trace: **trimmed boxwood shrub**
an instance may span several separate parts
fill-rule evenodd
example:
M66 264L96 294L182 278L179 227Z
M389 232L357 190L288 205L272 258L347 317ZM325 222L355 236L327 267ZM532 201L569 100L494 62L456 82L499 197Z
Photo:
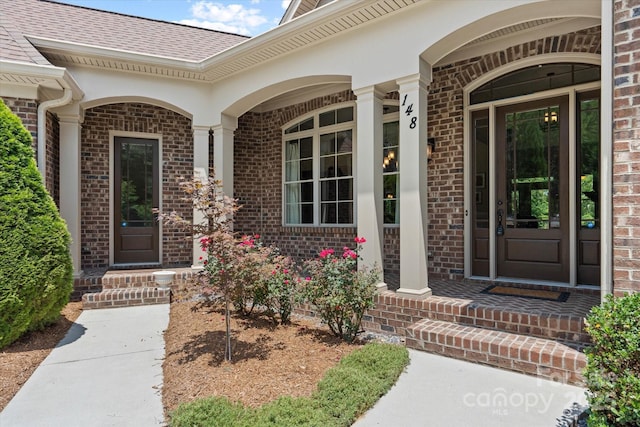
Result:
M588 391L587 395L590 406L589 426L602 427L606 426L625 427L640 426L640 293L618 298L609 296L601 306L594 307L587 319L587 330L594 344L586 350L587 362L585 374Z
M5 347L26 332L40 328L57 320L61 310L68 301L73 286L72 265L69 249L70 237L65 224L61 218L53 201L45 189L34 159L34 153L31 145L32 137L17 118L0 99L0 348Z

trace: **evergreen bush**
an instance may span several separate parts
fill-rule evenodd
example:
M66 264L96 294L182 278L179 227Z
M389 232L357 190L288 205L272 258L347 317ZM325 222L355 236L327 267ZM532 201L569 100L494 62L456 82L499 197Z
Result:
M591 412L589 426L605 427L603 426L630 427L640 426L640 293L618 298L609 296L602 305L594 307L587 319L587 331L590 335L593 345L586 350L587 362L585 374L588 391L587 395Z
M0 99L0 348L5 347L26 332L40 328L57 320L72 291L72 262L69 250L70 237L65 224L61 218L53 201L45 189L34 159L34 154L31 145L32 137L17 118Z

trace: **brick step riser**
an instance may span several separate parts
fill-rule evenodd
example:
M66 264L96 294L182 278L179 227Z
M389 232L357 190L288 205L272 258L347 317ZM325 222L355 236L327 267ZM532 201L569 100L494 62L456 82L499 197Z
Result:
M88 293L83 295L82 299L83 305L83 309L95 309L147 305L170 303L170 291L167 289L151 288L147 287L145 288L115 289L107 289L97 293Z
M579 385L583 384L582 371L586 363L584 354L565 345L554 341L473 327L451 324L447 327L446 322L436 321L427 321L407 329L406 347L459 359L488 365L564 383Z
M102 289L119 289L142 288L157 288L158 286L153 277L151 276L133 277L129 276L127 277L104 277L102 280ZM181 278L175 278L171 285L173 287L183 284L185 284L192 279L180 277Z
M584 330L584 319L569 318L551 315L524 314L486 308L479 309L461 310L459 315L435 311L426 312L426 317L436 320L451 322L466 325L536 337L582 344L590 344L590 337Z

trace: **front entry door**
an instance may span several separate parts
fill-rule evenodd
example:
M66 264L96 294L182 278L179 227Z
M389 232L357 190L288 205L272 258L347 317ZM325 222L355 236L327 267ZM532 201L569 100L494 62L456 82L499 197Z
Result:
M559 97L544 100L501 107L496 112L496 222L497 276L568 282L570 270L569 253L569 202L568 97Z
M159 166L158 149L158 141L151 139L116 137L114 141L115 145L114 156L114 262L118 264L157 264L159 260L159 226L152 209L158 207L159 195L159 183L158 170Z

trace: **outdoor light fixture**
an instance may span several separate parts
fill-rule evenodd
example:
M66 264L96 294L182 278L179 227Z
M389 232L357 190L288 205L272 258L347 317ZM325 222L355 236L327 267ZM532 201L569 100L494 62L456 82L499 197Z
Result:
M435 153L435 138L431 137L433 138L428 138L427 145L427 160L430 162L432 159L432 155L434 151Z
M549 113L550 112L545 112L544 117L544 122L547 123L550 121L550 122L554 123L558 121L558 116L556 111Z

